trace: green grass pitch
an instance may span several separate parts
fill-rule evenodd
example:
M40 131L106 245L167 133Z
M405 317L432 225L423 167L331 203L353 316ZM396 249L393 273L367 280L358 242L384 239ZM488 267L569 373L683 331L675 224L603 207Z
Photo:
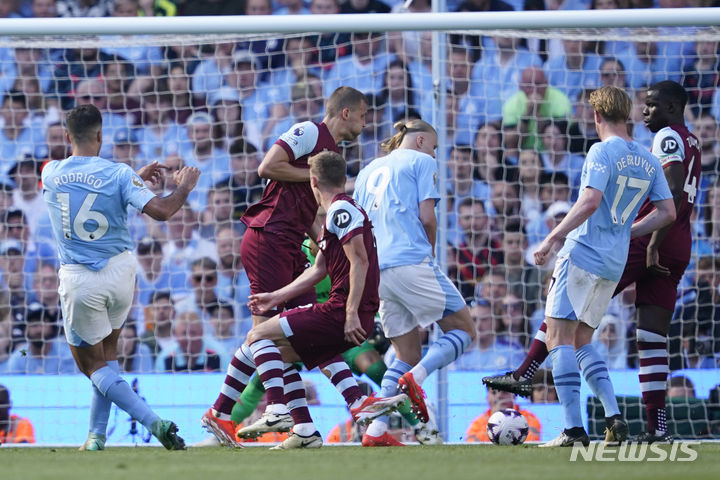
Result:
M503 447L488 445L453 445L449 446L392 448L328 447L317 450L293 451L272 451L259 447L236 450L221 448L192 448L184 452L168 452L159 448L110 448L103 452L82 452L69 448L15 448L4 446L0 449L0 478L10 480L136 480L226 480L290 480L295 479L322 480L326 479L339 480L363 479L382 480L530 479L534 480L571 478L581 480L618 478L632 480L686 479L690 480L717 479L720 471L720 443L695 445L699 457L693 462L569 462L570 449L539 449L533 446Z

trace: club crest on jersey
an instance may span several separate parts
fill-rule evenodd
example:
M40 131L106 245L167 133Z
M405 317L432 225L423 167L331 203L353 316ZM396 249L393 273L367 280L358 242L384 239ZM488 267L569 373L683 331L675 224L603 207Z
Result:
M679 147L678 142L674 138L670 137L665 137L661 142L661 150L665 153L669 154L677 151Z
M303 135L304 133L304 128L302 127L298 127L294 129L293 134L294 135L298 137Z
M137 176L133 175L132 177L132 181L133 185L139 188L143 188L145 186L142 180Z
M341 210L336 211L333 218L333 223L339 228L346 228L350 224L351 220L351 216L349 212L343 209L339 209Z

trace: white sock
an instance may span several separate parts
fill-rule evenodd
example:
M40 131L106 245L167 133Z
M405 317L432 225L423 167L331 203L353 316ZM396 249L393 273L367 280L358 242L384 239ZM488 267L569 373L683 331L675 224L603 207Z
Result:
M413 376L416 383L421 386L427 377L428 373L424 366L418 363L410 372Z
M375 419L368 427L366 431L367 434L373 437L378 437L383 435L387 431L388 427L387 423L379 419Z
M355 400L349 407L350 408L356 408L360 406L368 397L365 395L364 395L360 398Z
M288 409L286 405L284 404L269 404L268 406L267 404L265 411L266 413L270 413L278 415L288 414Z
M305 436L306 437L311 435L317 431L317 429L314 423L301 423L293 425L293 432L301 436Z

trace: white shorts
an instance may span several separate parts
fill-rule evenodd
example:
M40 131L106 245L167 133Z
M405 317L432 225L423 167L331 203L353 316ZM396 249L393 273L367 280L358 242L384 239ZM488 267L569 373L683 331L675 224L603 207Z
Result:
M545 315L552 318L575 320L579 320L593 328L597 328L608 307L610 301L617 285L617 282L603 278L582 269L572 264L570 257L566 255L557 259L555 265L546 304Z
M446 275L435 265L427 261L420 264L388 268L381 271L379 288L380 304L379 310L381 323L385 334L388 338L394 338L407 333L416 327L426 327L467 306L462 296Z
M132 306L135 288L135 279L138 262L129 250L111 258L102 270L95 271L79 264L62 265L59 270L59 291L63 315L65 335L70 345L83 347L95 345L107 337L112 330L121 328L125 321Z

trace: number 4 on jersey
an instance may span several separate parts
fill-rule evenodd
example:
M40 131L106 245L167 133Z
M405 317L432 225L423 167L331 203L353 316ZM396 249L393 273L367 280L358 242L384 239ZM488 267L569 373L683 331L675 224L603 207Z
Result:
M94 203L97 198L98 194L94 193L88 194L82 204L75 217L71 223L70 200L70 193L57 193L57 200L61 204L63 236L67 239L71 239L73 231L78 238L85 241L93 241L98 240L105 235L109 227L109 222L106 216L99 212L91 210ZM96 229L92 231L87 231L84 224L88 221L94 221L97 225Z

